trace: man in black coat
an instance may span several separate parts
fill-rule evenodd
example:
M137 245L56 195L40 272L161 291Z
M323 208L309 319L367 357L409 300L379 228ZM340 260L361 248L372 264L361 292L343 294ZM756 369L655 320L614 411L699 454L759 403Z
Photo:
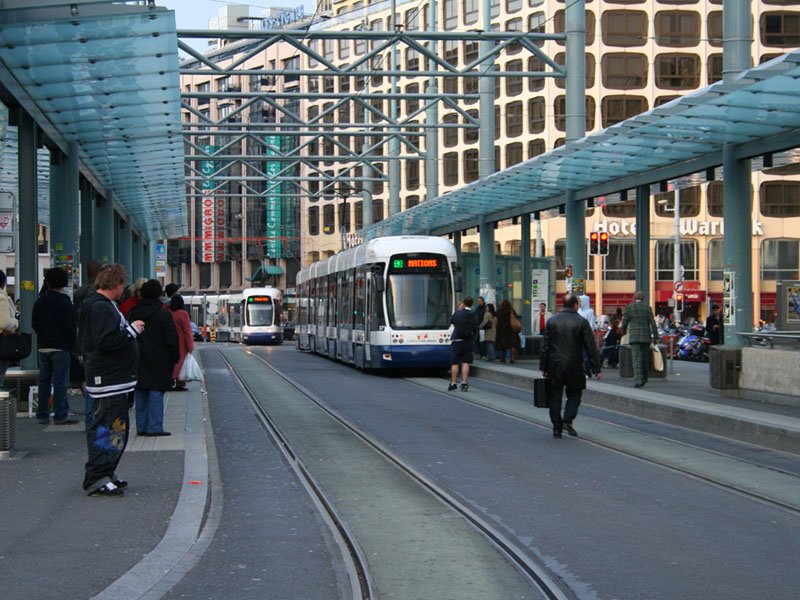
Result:
M550 380L550 414L554 437L561 438L563 428L572 436L578 436L572 424L577 415L582 393L586 386L586 378L583 365L583 353L586 351L592 364L592 370L598 380L601 379L601 365L597 348L589 322L577 313L578 299L573 293L566 293L562 300L562 311L547 320L541 351L540 368L545 378ZM563 417L561 413L562 395L565 388L567 400Z
M69 383L71 351L76 338L76 322L71 300L63 290L68 284L68 275L63 269L57 267L49 269L45 274L44 279L47 290L38 298L33 307L32 318L32 326L37 335L38 345L39 375L37 421L41 424L49 424L49 412L48 401L52 388L54 423L58 425L79 423L78 419L69 417L69 402L67 394Z
M145 324L145 332L138 338L140 353L140 358L137 381L134 397L136 410L137 435L150 436L166 436L171 434L164 430L164 393L172 387L172 375L174 366L180 358L178 335L171 313L165 310L161 301L162 289L159 280L151 279L143 284L140 291L141 301L133 307L129 315L132 320L142 320Z

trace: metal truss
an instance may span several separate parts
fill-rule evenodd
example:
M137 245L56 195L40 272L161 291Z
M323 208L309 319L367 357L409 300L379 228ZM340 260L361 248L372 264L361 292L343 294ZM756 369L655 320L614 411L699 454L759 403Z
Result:
M242 91L242 85L229 84L224 91L183 92L181 105L191 119L182 123L189 198L212 193L219 198L293 196L292 192L323 197L334 195L336 189L360 190L363 183L389 180L378 164L392 160L423 161L429 156L418 141L432 131L479 127L479 120L462 104L479 101L479 93L451 94L438 92L446 79L565 77L565 69L544 53L539 46L546 40L565 41L566 35L520 32L446 31L385 31L306 29L239 31L179 30L179 48L193 58L181 62L180 75L206 77L211 84L222 77L237 77L259 82L260 90ZM246 62L279 45L283 57L290 48L292 59L305 54L318 64L314 69L244 69ZM369 80L374 77L410 80L436 82L433 93L390 93L370 91ZM347 64L338 64L314 48L327 40L363 42L364 51ZM493 64L512 49L515 58L535 57L542 70L526 71L500 71ZM404 48L415 52L425 70L381 68L391 54ZM440 42L465 51L468 44L474 59L459 68L435 50ZM330 83L347 79L354 93L309 92L308 77ZM183 40L193 38L220 39L230 42L218 51L202 54ZM313 118L306 118L303 102L330 101ZM429 121L433 108L457 115L457 122ZM220 119L210 117L212 101L219 107L230 102L230 110ZM413 111L399 115L400 102L415 104ZM279 170L267 173L266 162L280 163ZM232 193L226 188L233 182L241 186L241 193ZM213 181L213 189L201 188L201 183ZM275 145L275 136L291 142ZM363 122L350 119L353 114L362 116ZM308 188L309 181L316 183L315 192ZM390 111L381 108L388 100Z

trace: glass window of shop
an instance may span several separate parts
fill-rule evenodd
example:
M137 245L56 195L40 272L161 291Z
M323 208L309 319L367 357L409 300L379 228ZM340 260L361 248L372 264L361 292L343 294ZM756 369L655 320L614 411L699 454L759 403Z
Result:
M724 250L723 239L714 239L709 241L708 248L708 279L711 281L723 281Z
M766 280L797 280L800 276L800 240L794 239L772 239L763 241L761 245L761 279Z
M674 240L656 240L656 280L665 281L674 281ZM699 279L697 247L697 240L681 240L681 264L684 268L683 279L695 281Z
M611 238L609 242L609 252L604 261L603 280L609 280L620 281L635 280L636 276L636 251L635 240L620 240Z
M564 270L566 265L566 239L560 239L555 241L556 273L557 279L562 280L565 278ZM588 252L588 246L586 249L586 253L587 279L594 280L594 262Z

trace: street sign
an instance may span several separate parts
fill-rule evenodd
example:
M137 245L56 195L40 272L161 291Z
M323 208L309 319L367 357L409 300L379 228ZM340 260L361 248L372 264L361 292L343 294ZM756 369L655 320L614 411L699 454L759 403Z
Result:
M673 288L675 292L682 292L684 289L684 282L682 281L678 281L674 282Z

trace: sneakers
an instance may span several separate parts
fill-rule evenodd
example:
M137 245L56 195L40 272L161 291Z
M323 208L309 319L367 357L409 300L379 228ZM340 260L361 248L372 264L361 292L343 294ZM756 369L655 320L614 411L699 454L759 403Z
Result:
M455 391L458 389L457 384L453 383L451 383L448 387L448 391Z
M469 385L466 383L462 383L461 386L461 391L463 392L467 392L469 389Z
M87 496L94 497L119 498L124 496L124 492L123 489L112 482L106 482L104 485L89 492Z

